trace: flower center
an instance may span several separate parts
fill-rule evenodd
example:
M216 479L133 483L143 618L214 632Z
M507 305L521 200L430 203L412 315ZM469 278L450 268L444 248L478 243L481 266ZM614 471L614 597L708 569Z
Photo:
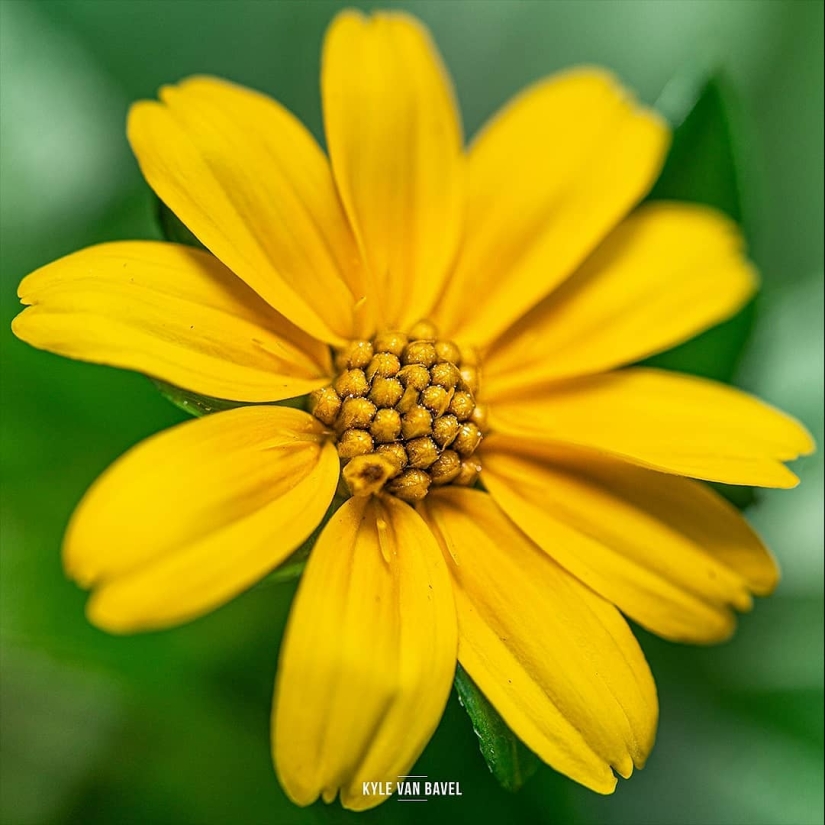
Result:
M476 481L482 466L474 455L484 434L484 411L476 402L479 377L473 353L461 351L455 343L440 339L433 324L421 321L408 332L384 331L371 340L355 340L336 354L337 377L332 384L310 395L310 413L335 432L338 452L343 464L343 478L352 495L368 495L382 490L410 503L424 498L431 487L452 484L468 486Z

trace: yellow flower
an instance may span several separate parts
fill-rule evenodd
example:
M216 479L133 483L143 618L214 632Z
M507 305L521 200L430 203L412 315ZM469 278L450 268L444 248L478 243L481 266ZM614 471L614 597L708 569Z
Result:
M337 16L323 44L322 91L329 160L292 114L267 97L220 80L194 77L131 109L127 133L147 182L211 252L160 242L115 242L80 251L30 274L19 287L25 309L13 331L29 344L68 356L140 371L190 391L250 404L185 423L132 449L97 481L74 514L64 545L68 575L91 590L90 621L114 633L156 628L195 618L236 596L286 559L320 524L343 478L351 493L321 532L300 583L281 652L273 715L273 754L287 795L303 806L321 797L361 810L383 799L363 794L363 781L392 781L409 771L438 723L459 661L516 734L545 762L595 791L606 793L645 761L654 742L658 699L646 661L622 614L667 639L708 644L728 637L737 611L774 588L778 569L739 513L698 480L789 488L798 480L782 463L812 450L810 435L795 421L739 391L691 377L626 365L674 345L733 314L754 292L756 280L735 225L709 208L677 203L638 205L657 176L670 139L666 125L598 68L573 70L535 84L497 115L465 151L452 87L425 30L405 14ZM312 412L263 403L310 394Z

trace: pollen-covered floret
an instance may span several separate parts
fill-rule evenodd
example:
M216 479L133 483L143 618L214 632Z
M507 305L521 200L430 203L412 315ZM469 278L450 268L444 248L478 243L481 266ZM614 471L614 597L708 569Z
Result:
M436 328L429 322L419 322L407 333L391 330L379 333L374 339L353 341L336 353L335 363L338 374L332 384L311 394L309 411L335 433L338 452L344 466L343 478L353 496L384 491L411 503L423 499L431 487L450 484L473 485L482 468L475 454L485 432L485 413L476 401L479 383L478 369L470 353L463 353L455 342L439 339Z

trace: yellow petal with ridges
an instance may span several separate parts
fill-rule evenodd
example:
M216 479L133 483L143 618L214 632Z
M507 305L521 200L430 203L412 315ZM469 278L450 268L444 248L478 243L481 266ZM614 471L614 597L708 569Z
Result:
M549 765L600 794L612 792L616 783L611 767L624 777L643 764L653 745L658 714L655 686L646 661L627 624L615 608L562 569L515 526L485 492L459 488L443 488L429 495L420 508L440 542L453 579L459 627L459 661L517 736Z
M469 153L467 231L456 267L433 316L445 335L476 346L488 344L575 271L585 258L648 191L659 171L670 140L667 126L654 112L637 104L609 73L598 69L583 68L558 74L527 89L496 115L473 143Z
M322 93L326 136L331 162L340 195L370 269L380 315L378 324L404 329L424 317L439 294L458 245L463 209L463 158L460 120L447 72L426 30L417 20L403 13L382 13L369 17L347 10L336 17L326 35L322 63Z
M600 460L591 455L561 451L551 459L517 453L518 444L494 434L483 445L483 482L494 499L520 528L565 568L644 627L671 640L694 643L718 642L729 636L735 625L732 609L747 610L751 607L750 591L765 596L778 581L778 569L770 554L736 509L703 484L610 460Z
M519 439L528 453L565 444L589 449L651 469L723 483L771 487L794 487L799 479L781 463L812 452L815 446L808 432L797 421L742 391L701 378L652 369L634 368L543 387L539 390L529 389L489 405L490 425L494 431Z
M320 424L304 412L284 407L262 406L240 408L189 421L144 441L123 456L96 481L75 511L64 542L64 564L67 574L84 586L95 588L86 612L95 625L112 632L127 632L164 627L194 618L228 601L271 571L308 537L323 517L337 486L339 463L334 447L328 442Z
M452 684L456 658L456 617L449 578L437 544L417 512L395 498L353 497L338 510L323 531L306 567L292 609L280 657L273 710L273 754L278 776L289 797L299 805L309 805L320 796L330 803L340 791L342 805L355 811L373 807L385 799L379 795L363 795L362 782L394 782L409 771L438 724Z
M758 277L743 255L743 239L735 224L723 214L702 205L672 203L652 203L641 208L613 231L573 276L509 330L490 349L485 365L485 392L491 400L523 386L537 386L563 378L600 372L643 358L683 342L734 314L754 294Z
M21 282L18 293L22 302L30 306L13 321L13 332L30 345L69 357L139 371L196 393L239 401L260 402L300 396L324 384L331 370L329 350L278 314L213 256L205 252L178 245L148 241L106 243L76 252L37 270Z
M363 298L358 257L350 231L336 195L328 162L310 134L291 113L264 95L215 78L195 77L161 90L162 103L143 101L131 106L128 122L128 137L145 179L158 195L209 250L276 309L311 335L332 344L353 336L356 328L355 303Z

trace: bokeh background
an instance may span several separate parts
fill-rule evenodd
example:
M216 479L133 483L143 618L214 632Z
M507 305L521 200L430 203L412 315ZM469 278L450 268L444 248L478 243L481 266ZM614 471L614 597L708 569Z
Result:
M214 73L274 94L322 137L317 65L323 31L338 3L174 0L0 1L0 249L0 342L2 346L2 510L0 821L5 825L38 823L185 823L492 822L694 825L822 823L823 661L823 453L798 462L799 490L764 492L746 511L781 561L784 579L774 598L760 602L731 642L713 649L686 648L639 633L659 685L662 721L650 765L608 798L597 797L543 766L517 795L500 789L486 767L466 715L454 697L416 772L461 782L463 798L430 801L425 809L392 801L361 818L322 803L301 811L285 800L270 766L267 720L277 653L294 583L258 587L213 615L176 630L130 638L112 638L86 624L83 594L62 575L59 554L62 529L84 490L109 463L137 441L184 418L143 376L68 361L27 348L9 333L17 284L27 272L62 255L103 239L158 238L153 201L128 150L123 127L128 104L189 73ZM712 163L683 170L683 184L712 192L732 156L737 166L739 207L765 284L746 349L738 357L744 323L682 355L678 367L711 374L728 363L735 382L800 417L823 445L823 3L665 0L598 2L439 1L401 4L428 22L453 74L468 135L524 84L572 63L599 63L614 69L646 102L678 108L698 73L720 69L726 95L722 107L730 141L701 149Z

